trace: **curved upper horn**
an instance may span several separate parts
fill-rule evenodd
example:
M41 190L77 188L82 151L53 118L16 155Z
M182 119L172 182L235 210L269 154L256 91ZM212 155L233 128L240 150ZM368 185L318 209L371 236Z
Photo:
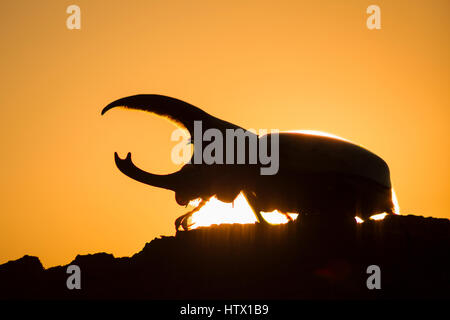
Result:
M202 121L202 125L204 129L215 128L222 130L229 128L236 129L240 127L212 116L200 109L190 104L180 100L166 96L154 94L140 94L119 99L107 105L101 112L102 115L112 108L120 106L127 108L136 109L150 112L162 116L166 117L175 122L184 126L192 136L194 131L194 121Z
M119 99L107 105L101 112L102 115L114 107L122 107L146 111L157 114L184 126L194 138L194 121L201 121L202 130L206 130L212 128L217 129L225 134L226 129L243 129L240 127L212 116L200 109L192 105L177 99L161 95L151 94L140 94ZM158 187L172 190L176 192L186 186L186 182L196 178L198 171L192 172L185 169L166 175L155 175L142 170L135 166L131 159L130 152L125 159L121 159L115 152L115 162L120 171L131 178L146 184ZM202 146L197 146L194 142L194 154L202 153Z
M115 155L115 162L120 171L129 177L140 182L157 187L163 188L171 190L176 191L178 187L182 181L182 176L179 171L171 174L164 175L160 175L152 174L142 170L135 166L131 159L131 153L128 153L126 159L121 159L116 152Z

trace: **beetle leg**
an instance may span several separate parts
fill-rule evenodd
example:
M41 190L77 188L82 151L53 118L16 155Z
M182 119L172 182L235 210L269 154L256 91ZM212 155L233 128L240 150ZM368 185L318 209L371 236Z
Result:
M286 217L288 220L288 222L293 222L294 221L292 217L286 212L282 212Z
M175 222L175 226L177 233L180 229L180 226L182 226L183 230L186 231L188 227L186 228L185 229L187 219L189 218L190 212L186 213L188 214L184 214L176 219Z
M176 219L175 221L175 225L176 231L179 231L180 226L182 227L184 231L188 231L188 229L194 224L188 224L188 220L193 214L201 209L201 208L208 202L202 199L198 206L196 207L192 210L185 214L184 214Z
M261 212L257 203L257 197L251 192L249 192L243 191L244 196L247 200L255 215L260 225L268 225L268 223L262 216L260 212Z

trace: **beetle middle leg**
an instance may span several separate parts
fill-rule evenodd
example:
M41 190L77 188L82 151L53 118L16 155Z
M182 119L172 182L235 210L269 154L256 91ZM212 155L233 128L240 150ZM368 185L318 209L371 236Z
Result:
M284 214L288 220L288 222L292 222L295 220L286 212L282 212L283 216Z
M260 225L264 225L265 226L269 225L267 221L262 217L260 207L258 204L258 200L256 196L251 192L243 191L244 196L247 200L255 215Z

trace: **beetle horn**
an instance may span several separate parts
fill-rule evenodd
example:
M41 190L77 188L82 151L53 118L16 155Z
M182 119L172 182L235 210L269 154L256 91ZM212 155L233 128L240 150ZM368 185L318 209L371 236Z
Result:
M162 95L148 94L140 94L119 99L107 105L101 112L102 115L112 108L119 107L146 111L161 116L165 117L187 129L192 137L194 137L194 121L201 121L203 130L214 128L219 130L224 133L228 129L243 129L238 126L214 117L200 109L192 105L180 100ZM115 152L115 162L120 171L131 178L146 184L176 191L186 185L186 181L192 180L192 173L189 174L182 170L166 175L157 175L146 172L135 166L131 159L130 152L125 159L121 159ZM201 146L196 146L194 141L190 141L194 144L194 155L198 152L202 152Z
M135 166L131 159L131 153L128 153L126 159L121 159L116 152L115 155L115 161L116 165L120 171L129 177L140 182L153 186L167 189L171 190L176 191L180 183L183 179L182 175L180 171L170 174L164 175L160 175L152 174L142 170Z
M204 129L212 128L216 128L222 131L223 130L228 128L237 129L240 127L212 116L200 109L190 104L180 100L166 96L153 94L140 94L119 99L107 105L102 111L102 115L111 109L119 106L127 108L141 110L153 113L165 117L174 122L185 127L189 132L192 138L194 131L194 121L202 121L202 125Z

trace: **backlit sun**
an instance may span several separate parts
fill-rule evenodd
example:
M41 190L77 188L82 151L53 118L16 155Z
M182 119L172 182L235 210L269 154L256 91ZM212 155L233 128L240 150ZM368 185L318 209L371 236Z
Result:
M235 223L244 224L252 224L258 222L249 204L243 194L241 192L233 203L226 203L218 200L215 196L209 199L203 207L192 215L190 223L192 229L210 226L214 224L231 224ZM279 224L286 223L290 220L284 215L276 210L272 212L262 212L261 214L266 221L271 224ZM189 205L196 207L200 202L199 198L190 202ZM294 221L299 214L296 213L288 213Z
M190 229L195 229L201 227L207 227L216 224L231 224L235 223L242 224L253 224L257 222L257 220L251 208L244 195L240 193L233 203L226 203L219 200L215 197L210 198L204 206L192 215L189 222ZM284 214L276 210L269 212L261 212L261 214L268 223L274 225L287 223L289 220ZM394 210L395 214L400 214L398 203L394 192L392 189L392 195L394 206ZM386 212L370 216L370 220L382 220L387 216ZM200 204L200 199L190 201L189 206L196 207ZM288 213L292 220L296 220L300 214L297 213ZM364 221L360 217L355 216L356 223L363 223Z

